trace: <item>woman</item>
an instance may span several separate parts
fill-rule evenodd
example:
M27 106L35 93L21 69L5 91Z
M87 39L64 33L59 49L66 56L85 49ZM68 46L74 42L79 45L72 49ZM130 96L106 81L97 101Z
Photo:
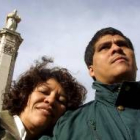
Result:
M86 92L85 88L74 79L67 69L55 67L54 68L44 67L53 61L44 57L42 62L37 61L35 66L33 66L26 72L15 82L12 85L9 93L4 94L3 106L3 110L0 115L1 122L0 125L0 138L8 140L33 140L38 139L40 135L47 132L47 135L51 135L51 131L54 125L60 116L67 110L76 109L80 105L81 105L85 98Z

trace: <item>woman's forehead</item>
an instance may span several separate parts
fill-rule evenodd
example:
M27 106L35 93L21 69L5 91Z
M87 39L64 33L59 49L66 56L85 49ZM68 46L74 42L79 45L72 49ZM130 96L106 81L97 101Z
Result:
M63 95L64 93L64 89L61 85L56 79L52 78L49 79L45 81L47 82L44 82L38 85L37 87L40 88L49 88L51 90L57 90L57 91L62 93Z

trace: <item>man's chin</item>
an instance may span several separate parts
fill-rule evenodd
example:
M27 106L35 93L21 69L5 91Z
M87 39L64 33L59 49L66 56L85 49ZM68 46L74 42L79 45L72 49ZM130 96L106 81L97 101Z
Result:
M123 70L118 71L114 76L114 80L115 78L117 82L118 81L120 83L124 81L135 81L135 77L133 73L134 73L134 72L127 70L128 71L121 69Z

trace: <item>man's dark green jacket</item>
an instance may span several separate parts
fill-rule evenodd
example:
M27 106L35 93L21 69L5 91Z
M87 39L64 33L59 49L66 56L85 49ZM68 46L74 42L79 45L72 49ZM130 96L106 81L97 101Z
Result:
M52 138L46 137L48 136L44 136L39 140L140 140L140 83L138 82L124 82L123 84L117 85L119 84L115 85L108 86L98 82L94 82L93 86L96 90L95 101L90 102L82 106L78 109L75 111L68 111L64 116L60 118L56 125L54 129L54 135Z

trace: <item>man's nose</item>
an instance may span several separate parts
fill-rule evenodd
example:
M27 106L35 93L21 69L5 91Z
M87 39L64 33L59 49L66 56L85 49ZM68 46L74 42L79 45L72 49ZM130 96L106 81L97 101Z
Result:
M114 43L112 45L112 49L111 49L113 54L116 53L122 53L123 52L122 48L118 45Z

